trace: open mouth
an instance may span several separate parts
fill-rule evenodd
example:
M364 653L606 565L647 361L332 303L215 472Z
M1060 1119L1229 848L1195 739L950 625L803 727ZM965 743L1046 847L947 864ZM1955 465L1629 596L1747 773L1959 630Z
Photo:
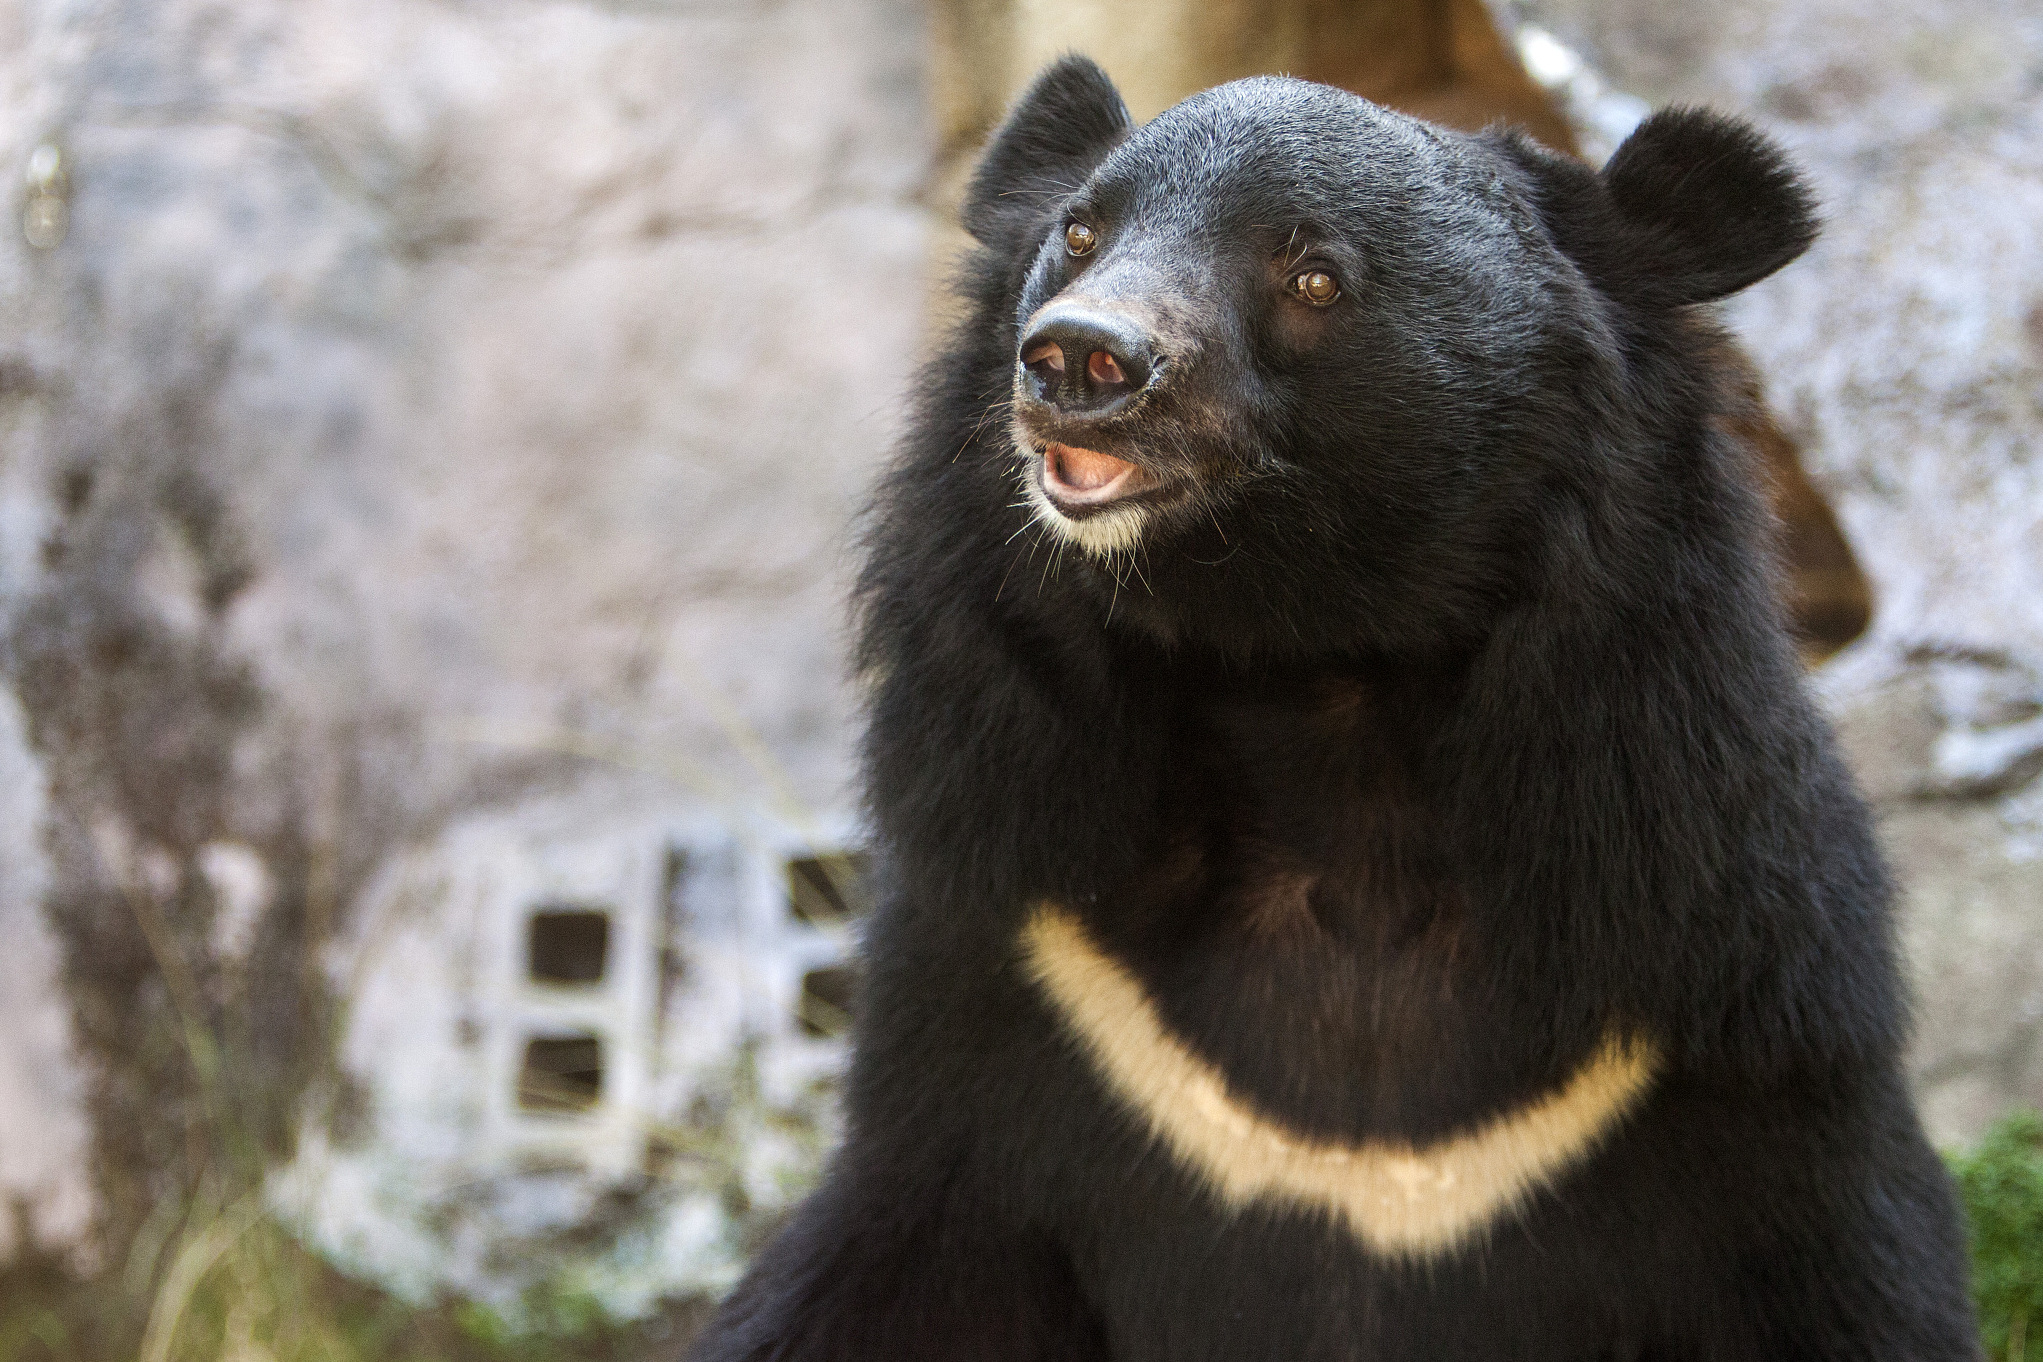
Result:
M1053 442L1042 451L1042 482L1045 493L1060 509L1080 512L1105 507L1156 485L1153 477L1133 463L1102 452Z

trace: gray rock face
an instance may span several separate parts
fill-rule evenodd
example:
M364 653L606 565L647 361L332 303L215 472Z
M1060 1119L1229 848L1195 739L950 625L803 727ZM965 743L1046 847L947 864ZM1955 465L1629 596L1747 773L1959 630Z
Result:
M1741 298L1729 311L1876 585L1877 613L1870 635L1818 678L1876 808L1904 893L1903 930L1919 996L1915 1073L1935 1138L1967 1142L2009 1104L2043 1105L2043 786L2043 463L2036 452L2043 433L2043 11L1984 0L1948 0L1899 8L1846 0L1672 6L1636 0L1526 0L1520 12L1592 56L1614 83L1658 103L1693 102L1748 112L1785 143L1812 177L1823 204L1826 232L1804 260Z
M0 943L0 1106L0 1205L21 1207L28 1235L56 1245L80 1244L92 1209L92 1191L82 1162L89 1133L81 1103L80 1077L69 1049L69 1006L60 984L61 955L41 912L45 870L36 837L44 815L42 772L26 745L22 714L10 695L0 694ZM0 1218L0 1263L15 1254L21 1227L12 1214Z
M89 1173L105 1243L119 1244L150 1204L185 1191L223 1088L268 1158L287 1155L354 1014L321 960L355 949L356 905L379 868L460 818L553 797L739 822L764 809L785 826L844 820L849 722L841 633L847 519L895 427L929 283L921 16L909 0L655 5L51 1L0 7L0 163L9 179L0 257L0 631L10 722L0 754L12 801L47 810L40 836L9 822L0 922L31 947L7 962L0 1042L0 1195L27 1189L38 1234L76 1235L82 1183L49 1184L49 1166L81 1161L7 1136L52 1094L73 1096L52 1148L90 1128ZM203 1083L168 1038L198 1035L225 1059Z

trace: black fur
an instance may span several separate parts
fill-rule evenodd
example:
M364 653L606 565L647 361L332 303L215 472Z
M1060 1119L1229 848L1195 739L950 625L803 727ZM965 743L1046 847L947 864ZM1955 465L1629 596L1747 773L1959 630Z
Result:
M1134 131L1104 75L1074 58L1041 78L994 139L965 210L982 248L962 279L971 314L927 375L916 428L877 495L859 601L871 707L865 766L885 889L871 932L845 1143L825 1179L697 1342L697 1358L1958 1359L1975 1357L1956 1212L1898 1074L1904 1023L1881 864L1864 811L1804 690L1756 545L1764 525L1738 452L1717 433L1716 332L1685 305L1751 283L1795 256L1815 230L1808 196L1771 147L1746 127L1692 111L1650 119L1600 177L1505 133L1461 137L1303 82L1257 79L1206 92ZM1044 898L1067 904L1147 987L1169 1024L1259 1110L1313 1136L1425 1140L1467 1128L1558 1085L1614 1026L1654 1036L1669 1060L1648 1101L1605 1147L1477 1244L1420 1267L1376 1258L1324 1219L1272 1208L1227 1215L1111 1102L1016 964L1023 915ZM1131 308L1159 337L1160 378L1129 410L1083 428L1014 401L1019 327L1050 299ZM1137 550L1100 559L1055 542L1024 496L1040 442L1080 436L1167 479ZM1285 284L1304 268L1335 273L1342 299L1310 309ZM1103 242L1083 259L1063 249L1074 218Z
M1119 95L1103 71L1088 61L1063 61L1045 70L1018 101L1015 110L995 133L968 186L961 212L962 225L981 243L996 246L1041 219L1045 203L1059 201L1070 194L1098 162L1103 151L1120 142L1132 129L1132 120Z

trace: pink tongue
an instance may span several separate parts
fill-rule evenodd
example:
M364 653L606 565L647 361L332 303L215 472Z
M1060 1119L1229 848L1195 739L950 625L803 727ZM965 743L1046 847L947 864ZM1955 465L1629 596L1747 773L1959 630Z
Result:
M1051 446L1049 452L1056 461L1056 473L1060 481L1077 490L1090 491L1106 486L1132 466L1128 462L1100 452L1061 444Z

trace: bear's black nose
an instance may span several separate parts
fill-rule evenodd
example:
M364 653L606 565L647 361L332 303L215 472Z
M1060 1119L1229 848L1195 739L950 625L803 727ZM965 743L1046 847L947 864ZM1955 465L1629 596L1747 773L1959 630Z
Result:
M1025 373L1025 390L1037 399L1071 415L1104 416L1117 409L1147 385L1154 374L1153 351L1144 330L1128 318L1111 313L1059 307L1041 316L1020 343L1019 358Z

